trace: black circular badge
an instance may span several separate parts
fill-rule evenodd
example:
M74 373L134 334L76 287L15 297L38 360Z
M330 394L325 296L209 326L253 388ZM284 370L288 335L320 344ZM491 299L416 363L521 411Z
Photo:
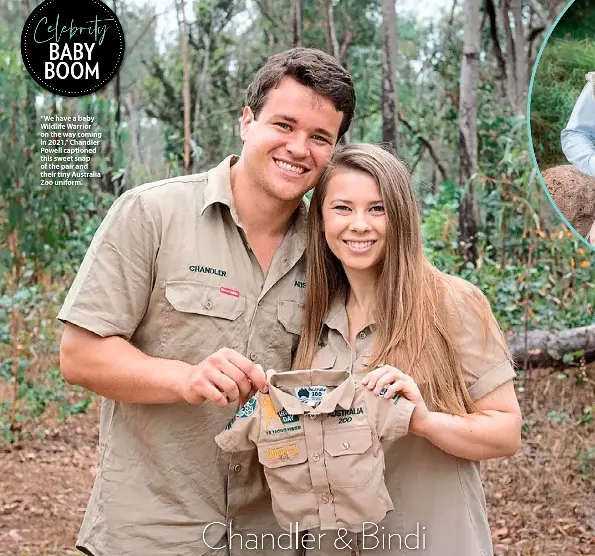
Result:
M100 0L46 0L31 13L25 24L21 38L21 52L24 64L32 78L40 85L49 91L58 95L74 97L87 95L101 89L114 77L120 66L124 56L125 42L122 27L113 11Z

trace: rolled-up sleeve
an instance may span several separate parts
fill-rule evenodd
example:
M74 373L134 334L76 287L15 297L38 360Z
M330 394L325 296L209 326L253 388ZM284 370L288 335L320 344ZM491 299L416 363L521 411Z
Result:
M455 296L455 305L454 316L456 322L453 328L456 332L455 343L459 353L465 380L470 395L473 400L478 400L515 377L515 371L507 348L505 339L494 316L487 300L481 291L470 283L460 280L458 291Z

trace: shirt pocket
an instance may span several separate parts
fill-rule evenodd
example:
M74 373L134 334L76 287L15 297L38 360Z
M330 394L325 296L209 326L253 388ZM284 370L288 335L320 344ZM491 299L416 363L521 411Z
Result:
M277 316L278 320L286 331L295 335L300 335L305 306L299 302L291 300L281 300L277 302Z
M243 347L239 345L239 339L248 337L243 320L240 316L244 313L246 301L244 296L236 297L222 293L217 286L199 282L177 281L166 282L165 295L168 305L165 322L165 334L167 347L169 351L185 346L191 346L193 355L202 359L223 347L228 347L242 351ZM176 358L181 358L179 354L175 352Z
M302 324L304 311L304 304L294 300L278 300L276 308L276 321L272 329L272 333L267 336L268 349L267 350L267 364L269 368L274 368L278 370L287 370L291 368L292 361L296 351Z
M324 441L324 448L327 455L327 468L329 483L334 486L345 488L360 487L368 483L374 474L378 458L374 455L372 447L373 445L372 432L369 426L346 428L339 430L333 430L325 432Z
M305 438L300 437L258 445L258 455L260 463L264 466L264 471L267 482L271 491L281 494L303 493L312 489Z

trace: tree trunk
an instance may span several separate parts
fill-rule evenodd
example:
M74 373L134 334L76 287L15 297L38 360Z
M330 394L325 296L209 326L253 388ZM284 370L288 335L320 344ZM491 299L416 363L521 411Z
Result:
M130 124L131 131L130 132L132 157L133 161L138 164L143 164L143 158L141 145L140 118L137 102L137 93L136 86L132 86L129 97L130 100L128 110L129 110Z
M122 161L121 127L121 89L120 72L118 71L115 76L114 85L115 117L115 127L114 131L115 141L115 150L113 158L115 164L114 165L118 171L123 166ZM120 175L116 180L113 180L113 190L115 195L118 196L122 193L122 188L123 176ZM118 15L118 4L117 0L113 0L113 11L117 18Z
M184 0L179 0L179 6L176 1L176 6L178 13L178 19L180 31L180 38L181 54L183 69L183 111L184 133L184 169L187 174L189 170L191 161L190 156L191 125L190 118L190 97L189 74L188 51L188 34L185 16L184 5Z
M479 74L480 26L480 4L475 0L465 0L464 9L466 16L464 31L464 42L460 81L459 131L460 145L460 180L463 191L459 215L459 239L461 254L464 260L475 265L477 260L477 235L478 227L477 209L474 194L473 177L477 170L478 148L477 123L477 86Z
M520 331L508 335L508 343L511 353L519 365L529 363L535 366L546 365L563 361L564 355L582 353L580 357L573 355L578 358L583 358L588 361L595 359L595 324L586 326L554 332L537 330L529 331L526 335Z
M339 60L340 58L340 50L336 34L333 9L332 0L323 0L323 5L325 16L324 16L327 39L328 52Z
M383 142L389 144L398 152L398 96L396 84L396 64L397 50L396 37L397 33L396 24L396 13L394 0L382 0L381 4L382 9L382 90Z
M209 74L210 62L210 54L212 35L212 20L209 32L203 39L204 48L203 55L203 65L201 73L197 72L197 76L195 84L195 95L194 118L192 129L192 133L195 141L199 146L204 148L204 137L199 137L201 111L204 98L204 105L206 106L210 99L210 78ZM193 165L193 171L197 172L199 164L206 162L203 160L194 160Z
M292 0L291 4L292 8L292 31L293 39L292 41L293 47L297 47L302 46L302 0Z
M514 25L515 47L515 58L517 101L515 113L524 115L526 102L526 96L528 91L529 73L530 69L528 65L527 55L526 42L522 17L522 9L521 0L511 0L511 8Z
M507 94L512 111L516 114L521 115L525 112L525 101L528 90L529 72L529 67L527 51L527 40L525 36L522 15L522 5L521 0L502 0L500 15L506 43L507 87Z

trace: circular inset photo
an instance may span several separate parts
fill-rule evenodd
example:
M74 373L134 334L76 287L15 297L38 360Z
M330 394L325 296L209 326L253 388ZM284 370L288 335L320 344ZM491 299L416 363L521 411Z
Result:
M550 199L562 217L583 240L595 249L595 0L576 0L569 4L552 27L539 53L533 72L529 97L529 134L535 161Z

